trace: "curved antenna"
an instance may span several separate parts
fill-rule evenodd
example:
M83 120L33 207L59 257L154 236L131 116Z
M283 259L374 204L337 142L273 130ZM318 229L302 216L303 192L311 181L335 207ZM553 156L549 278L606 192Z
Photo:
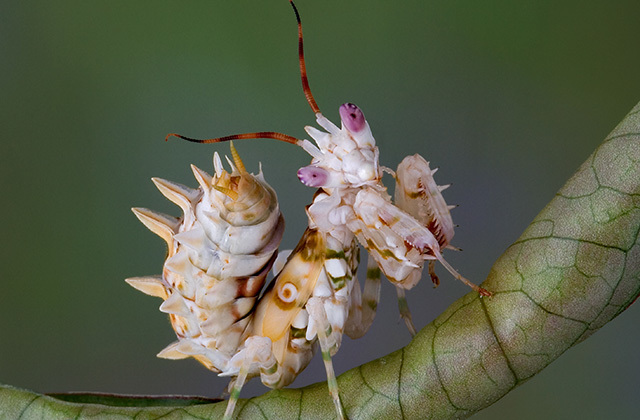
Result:
M170 137L177 137L184 140L197 143L215 143L243 139L253 139L268 138L282 141L296 145L301 146L302 141L296 138L282 133L274 132L255 132L251 133L236 134L222 137L207 139L198 139L192 138L175 133L170 133L166 136L165 141L168 141Z
M301 77L302 84L304 93L307 101L315 114L320 114L320 110L313 96L309 85L306 68L304 56L303 40L302 27L300 16L298 11L293 1L294 0L289 0L291 5L292 6L296 16L298 28L298 44L299 62Z
M177 133L169 133L165 138L165 142L171 137L177 137L184 140L197 143L215 143L243 139L254 139L267 138L282 141L302 147L306 150L310 148L304 141L283 133L267 131L269 132L257 132L237 134L208 139L197 139L181 135ZM293 0L289 0L292 7L295 13L298 27L298 48L301 79L304 93L308 103L316 115L321 114L320 110L313 96L309 85L304 56L302 26L300 16Z

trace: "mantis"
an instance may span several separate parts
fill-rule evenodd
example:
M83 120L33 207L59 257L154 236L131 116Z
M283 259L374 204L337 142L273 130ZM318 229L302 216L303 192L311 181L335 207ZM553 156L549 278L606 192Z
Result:
M311 91L306 70L301 20L295 4L290 0L298 25L298 50L301 79L304 94L318 124L325 132L306 125L305 130L315 143L278 132L267 131L238 134L209 139L195 139L175 133L168 134L166 138L175 137L198 143L215 143L241 139L268 138L286 142L301 147L313 158L311 164L298 170L298 178L304 185L320 189L331 199L321 204L315 200L307 212L315 221L326 229L336 224L344 225L366 249L388 279L396 286L401 315L413 336L416 332L404 295L404 290L413 288L421 278L425 262L428 261L428 271L436 287L440 282L434 271L435 261L441 263L450 274L483 296L491 296L490 292L476 285L457 272L442 256L442 249L458 249L449 244L455 232L449 210L456 206L448 206L441 193L448 185L438 186L432 177L436 170L431 170L427 161L419 155L408 156L400 164L396 172L379 164L379 151L369 125L360 109L355 104L345 103L339 109L341 127L336 126L322 114ZM383 172L392 175L396 182L394 205L382 181Z
M178 339L158 354L161 358L180 359L192 357L222 376L235 377L229 385L230 398L224 418L231 418L239 393L246 379L259 375L265 385L276 388L288 385L304 370L314 355L316 342L320 343L336 407L341 410L335 376L330 358L339 348L343 332L355 339L364 334L373 320L372 302L378 302L379 279L373 279L362 296L356 274L359 256L357 244L342 226L327 230L319 229L312 221L296 248L285 258L276 259L276 254L284 224L274 192L265 181L261 171L256 175L249 174L232 144L231 173L224 170L218 154L214 154L215 175L211 177L197 167L191 166L200 186L195 190L170 181L154 178L154 182L163 195L181 207L184 216L176 218L140 208L132 209L137 217L153 232L165 240L169 248L162 276L127 278L129 285L143 292L164 299L159 310L168 313ZM268 271L275 264L279 274L258 300Z
M218 154L214 155L215 176L211 178L194 169L200 188L196 192L165 181L155 181L162 193L182 208L184 217L176 220L144 210L134 210L144 224L168 242L169 254L162 277L128 279L129 283L146 293L166 299L160 309L169 313L179 340L160 353L160 357L177 358L194 357L210 369L232 378L225 419L232 418L241 389L247 379L259 375L264 384L273 388L287 386L306 367L319 343L328 379L328 387L339 419L346 418L331 358L339 350L343 333L357 339L366 332L373 321L380 291L380 271L396 286L401 315L412 334L416 333L403 292L419 283L426 261L432 281L437 285L439 281L433 269L437 260L455 277L483 296L491 296L490 292L472 283L456 271L442 256L442 249L449 248L454 226L446 204L427 161L418 155L406 157L395 172L379 164L379 151L364 113L354 104L346 103L339 107L341 126L336 126L322 114L311 92L305 66L301 19L295 4L290 0L298 24L299 62L303 91L319 125L325 131L309 126L304 128L315 143L276 132L255 132L201 140L174 133L167 135L198 143L211 143L250 138L271 138L299 146L312 156L311 164L301 168L297 175L302 183L317 190L307 210L308 226L297 246L289 255L274 256L281 237L280 215L275 198L260 172L257 176L248 174L232 145L231 173L222 170ZM268 205L262 203L256 220L270 220L270 236L258 227L245 230L217 229L212 214L213 203L200 204L215 195L229 208L246 209L248 205L240 205L249 197L271 197ZM255 242L244 254L226 252L228 266L219 265L228 275L201 282L202 271L209 261L204 255L218 254L207 240L211 234L232 248L246 242ZM359 258L358 242L369 252L368 275L362 292L356 274ZM198 287L213 283L218 284L219 300L212 291L203 293L210 299L205 309L200 304ZM384 172L392 175L396 180L395 204L382 181ZM254 262L252 273L236 273L242 257ZM262 295L257 297L271 265L277 274ZM183 248L197 257L178 263L173 261ZM186 275L196 265L193 260L201 262L196 275ZM172 279L173 275L191 279L183 284ZM201 223L205 239L197 232Z

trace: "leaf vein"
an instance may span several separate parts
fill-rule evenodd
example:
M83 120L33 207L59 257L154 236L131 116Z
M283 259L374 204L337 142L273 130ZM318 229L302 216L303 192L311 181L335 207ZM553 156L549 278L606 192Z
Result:
M481 307L484 313L491 332L505 360L507 367L512 374L514 378L515 383L514 387L518 384L519 380L515 370L509 357L502 344L496 331L492 320L487 308L486 303L482 298L480 300ZM483 364L483 370L484 368L486 373L486 370Z
M444 393L450 405L457 410L459 410L459 408L452 400L447 388L445 387L436 358L435 339L439 329L438 325L434 325L435 329L431 342L431 353L432 361L438 382L440 383L440 386Z

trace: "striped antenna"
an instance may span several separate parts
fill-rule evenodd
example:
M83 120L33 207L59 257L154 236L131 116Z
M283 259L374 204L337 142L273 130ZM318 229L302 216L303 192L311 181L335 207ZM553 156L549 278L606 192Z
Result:
M309 85L305 62L304 55L303 39L302 26L300 16L298 11L293 1L294 0L289 0L292 7L295 13L298 27L298 44L299 62L301 77L302 84L304 93L307 101L315 114L319 114L320 110L313 96Z
M170 133L166 136L165 141L168 141L170 137L177 137L184 140L197 143L216 143L235 140L246 139L251 139L268 138L282 141L299 146L302 141L292 136L276 132L253 132L251 133L236 134L222 137L207 139L198 139L192 138L175 133Z
M170 137L177 137L184 140L197 143L215 143L243 139L253 139L266 138L278 140L300 146L302 145L302 141L294 137L282 133L267 131L269 132L257 132L238 134L208 139L197 139L185 136L175 133L170 133L165 137L165 141L168 141ZM303 43L302 26L299 13L293 1L289 0L292 7L295 13L298 27L298 48L301 79L304 93L308 103L316 115L320 114L320 110L313 96L309 85L305 63Z

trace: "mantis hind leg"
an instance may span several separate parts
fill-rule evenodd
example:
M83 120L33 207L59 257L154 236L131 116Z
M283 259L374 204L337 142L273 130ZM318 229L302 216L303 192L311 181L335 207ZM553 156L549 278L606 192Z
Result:
M245 348L230 361L231 365L240 358L240 368L238 374L229 384L229 400L224 415L223 420L231 420L242 388L247 379L249 373L253 364L258 364L260 368L261 373L270 372L277 370L278 364L272 351L270 339L261 336L248 337L245 343Z
M342 420L346 419L346 417L340 399L337 381L331 358L331 350L336 345L329 340L331 334L331 326L329 322L321 298L312 297L306 304L306 308L310 316L316 324L317 335L320 346L323 361L327 375L327 380L328 386L336 411L338 419Z

